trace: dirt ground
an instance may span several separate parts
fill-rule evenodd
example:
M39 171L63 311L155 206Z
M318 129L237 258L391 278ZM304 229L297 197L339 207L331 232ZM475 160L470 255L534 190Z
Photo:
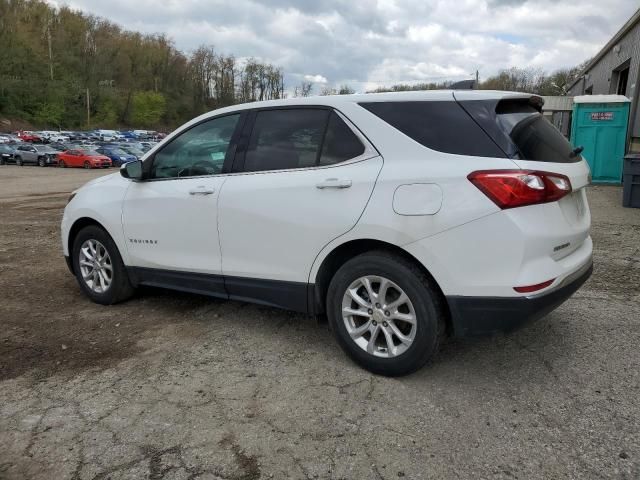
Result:
M589 196L593 218L595 274L573 298L544 319L508 336L448 342L432 364L408 377L393 379L374 376L352 364L340 351L326 327L305 316L254 305L149 289L124 304L104 308L85 299L62 259L58 227L68 192L95 176L114 172L6 166L0 170L0 479L122 479L126 478L181 479L337 478L342 479L453 478L640 478L640 210L622 208L620 187L590 187Z

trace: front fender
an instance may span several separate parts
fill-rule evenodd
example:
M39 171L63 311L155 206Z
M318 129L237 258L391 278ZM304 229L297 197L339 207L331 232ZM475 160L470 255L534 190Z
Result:
M75 223L83 219L90 219L100 224L109 234L116 244L124 263L129 264L129 257L122 224L122 214L123 202L128 188L131 183L116 173L93 181L79 189L65 208L61 225L62 246L64 255L69 256L70 240L69 236Z

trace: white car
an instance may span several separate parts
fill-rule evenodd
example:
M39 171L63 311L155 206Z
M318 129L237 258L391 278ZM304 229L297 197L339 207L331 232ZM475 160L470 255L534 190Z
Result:
M590 218L585 189L591 178L586 161L541 114L542 99L528 94L478 91L433 91L298 98L238 105L210 112L185 124L148 152L142 160L125 164L119 173L96 179L74 192L65 210L61 226L64 255L82 290L95 302L109 304L128 299L141 284L264 304L326 317L341 346L357 363L378 374L400 375L414 371L433 357L444 335L470 336L512 329L553 310L581 286L592 273Z

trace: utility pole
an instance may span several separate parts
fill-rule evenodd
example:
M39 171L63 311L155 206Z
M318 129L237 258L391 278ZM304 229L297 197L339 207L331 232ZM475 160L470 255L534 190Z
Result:
M90 99L89 88L87 88L86 91L86 95L87 115L87 128L91 127L90 126Z
M48 44L49 67L50 73L50 78L53 82L54 77L53 68L52 49L51 28L51 20L47 18L47 23L46 32Z
M476 69L475 76L475 85L474 89L478 89L479 85L479 71L480 70Z

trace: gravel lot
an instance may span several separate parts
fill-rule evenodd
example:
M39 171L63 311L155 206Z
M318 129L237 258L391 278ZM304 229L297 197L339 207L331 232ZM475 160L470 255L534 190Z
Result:
M83 296L60 255L59 224L68 192L92 177L112 172L3 166L0 172L0 478L84 479L99 478L204 479L311 478L379 479L416 478L640 478L640 210L622 208L620 187L590 187L595 253L595 275L571 300L544 319L508 336L447 343L434 363L411 376L398 379L378 378L352 364L340 351L327 328L302 315L241 303L150 289L125 304L109 307L95 305Z

